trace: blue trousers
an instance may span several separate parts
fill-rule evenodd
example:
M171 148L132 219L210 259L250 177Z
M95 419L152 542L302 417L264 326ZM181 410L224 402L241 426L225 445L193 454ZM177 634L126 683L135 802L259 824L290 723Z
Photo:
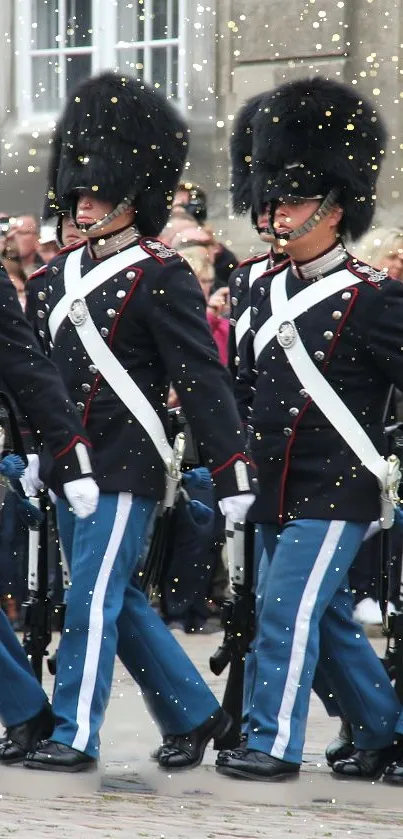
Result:
M162 733L185 733L200 725L219 707L217 701L181 647L149 604L145 595L131 581L142 558L143 546L153 521L155 503L149 499L135 498L129 493L101 494L96 514L80 521L69 510L66 502L58 501L57 508L60 538L71 569L71 586L68 594L65 627L58 652L57 677L53 703L56 725L52 739L95 757L99 757L99 733L109 699L116 653L141 689L145 700Z
M0 721L6 727L17 725L37 715L47 702L47 696L34 675L26 655L8 620L0 609Z
M343 714L352 723L356 748L377 749L391 744L401 708L395 692L384 669L359 625L352 619L353 601L348 582L347 573L368 526L359 523L316 520L297 520L280 529L271 525L262 525L262 531L268 566L265 592L260 607L254 651L256 657L254 680L251 693L248 727L248 747L296 763L301 763L311 690L320 653L322 671L335 690Z
M257 526L255 534L254 581L256 622L258 622L266 588L269 569L269 564L266 552L264 548L261 526ZM342 712L335 694L335 688L330 675L322 664L322 656L320 652L312 688L321 700L329 716L341 718ZM256 656L255 648L251 648L245 659L245 667L242 724L242 733L246 734L248 730L251 696L255 680Z

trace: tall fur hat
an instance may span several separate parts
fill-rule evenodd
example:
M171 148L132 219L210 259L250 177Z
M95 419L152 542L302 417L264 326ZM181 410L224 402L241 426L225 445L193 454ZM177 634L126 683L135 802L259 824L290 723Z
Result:
M230 141L230 148L232 175L231 189L234 214L241 215L247 212L252 204L252 186L251 181L252 161L253 121L265 94L261 93L248 99L238 112L234 122L234 126Z
M345 209L339 231L355 239L361 236L370 225L375 209L375 189L386 141L386 131L383 121L370 102L366 101L351 86L319 77L284 84L271 92L264 98L253 120L253 203L256 211L261 212L270 201L289 195L305 197L326 196L332 188L338 191L338 203Z
M61 197L56 195L57 179L62 145L61 128L60 123L56 123L50 142L50 154L48 163L47 182L47 188L42 215L44 221L48 220L69 211L69 206Z
M168 218L172 197L180 177L187 153L187 126L175 108L145 83L123 74L110 71L88 79L77 88L68 101L61 119L61 152L57 182L57 197L72 202L72 196L79 188L87 190L101 200L109 201L115 206L125 200L136 206L136 225L143 235L158 235Z

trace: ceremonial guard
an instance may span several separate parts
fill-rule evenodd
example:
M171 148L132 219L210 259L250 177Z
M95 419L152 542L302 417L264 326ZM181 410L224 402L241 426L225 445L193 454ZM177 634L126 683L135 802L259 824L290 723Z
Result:
M250 383L247 373L247 351L251 317L250 300L250 291L255 282L269 270L280 264L285 268L289 262L289 258L285 251L284 242L280 245L273 233L269 231L265 218L258 218L252 204L252 141L253 121L264 99L263 93L248 100L238 113L234 125L230 147L232 167L232 200L235 214L244 215L250 211L252 224L257 231L262 242L270 245L269 250L244 261L232 274L229 282L230 290L231 310L229 343L229 366L234 378L234 386L239 412L247 429L251 423L250 400ZM260 562L261 555L264 550L261 534L261 528L257 525L255 537L255 611L258 615L266 587L268 568L267 560ZM313 688L320 698L330 716L340 717L340 710L334 697L333 690L319 664L315 676ZM247 735L250 696L255 677L255 654L252 649L246 656L244 681L243 721L243 738Z
M245 745L241 750L221 752L217 760L218 772L237 777L271 781L299 775L310 695L318 659L342 711L353 727L355 751L349 759L335 762L333 770L338 777L379 778L399 754L400 704L383 667L352 615L352 597L346 575L371 521L381 518L383 528L393 523L396 484L399 479L398 463L387 460L382 412L391 383L403 386L403 364L401 359L402 285L352 258L344 248L343 237L357 238L365 232L373 218L375 186L387 138L379 115L352 88L319 77L287 84L265 96L253 119L252 199L259 226L265 226L289 255L292 263L271 268L250 288L251 317L243 387L249 386L252 411L251 453L258 467L260 493L249 516L262 526L267 565L266 588L258 617L254 650L256 661Z
M157 757L162 768L192 767L201 761L208 740L226 732L231 722L183 651L132 580L134 571L139 568L158 502L163 501L172 454L166 435L168 386L172 382L206 459L224 514L243 518L253 498L249 464L244 453L244 438L227 371L221 366L205 315L205 304L198 283L185 261L155 238L166 223L170 204L186 158L187 128L177 111L146 84L111 72L86 81L68 101L61 123L62 142L56 193L69 202L74 220L85 232L89 243L63 252L46 269L47 345L81 414L93 448L101 495L97 511L86 523L75 520L62 499L57 502L60 536L72 570L64 633L58 655L54 711L57 722L52 739L41 745L25 764L31 768L77 771L94 768L99 755L99 732L109 697L116 651L139 686L162 732L165 742Z
M90 456L91 446L76 409L72 403L53 363L42 354L34 335L23 313L15 290L4 269L0 269L0 341L1 377L7 392L11 394L22 413L26 415L39 445L41 440L48 446L48 458L51 468L50 486L57 485L63 496L71 506L76 516L81 518L92 514L97 506L98 490L93 478ZM53 728L53 719L46 695L34 675L27 658L4 613L0 610L0 720L6 728L6 737L0 748L0 763L13 763L23 759L28 751L32 750L38 740L50 735ZM29 492L35 494L40 485L38 457L30 462L25 480Z

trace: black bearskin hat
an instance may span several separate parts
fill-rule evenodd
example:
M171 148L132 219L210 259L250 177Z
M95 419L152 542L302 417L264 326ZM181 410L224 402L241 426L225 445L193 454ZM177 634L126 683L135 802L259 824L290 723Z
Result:
M68 198L71 205L74 193L81 188L90 192L100 200L109 201L115 206L126 200L136 206L136 226L143 235L156 236L167 222L173 194L178 184L187 153L187 126L175 108L164 98L145 83L123 74L110 71L88 79L75 90L68 101L61 119L62 146L57 183L57 197Z
M50 143L50 153L48 165L47 180L47 190L42 215L44 221L51 219L58 215L69 211L69 206L60 196L56 196L57 180L62 144L61 130L60 123L56 123Z
M348 235L353 239L360 237L370 225L375 209L375 189L386 141L386 131L383 121L370 102L366 101L351 86L319 77L284 84L266 95L253 121L253 206L259 213L271 201L291 195L305 197L326 196L332 188L337 190L337 200L344 210L339 233Z
M264 94L260 93L247 100L238 112L234 123L234 127L230 141L230 148L232 175L231 192L234 213L241 215L247 212L252 204L252 186L251 182L252 164L252 139L253 121L257 113Z

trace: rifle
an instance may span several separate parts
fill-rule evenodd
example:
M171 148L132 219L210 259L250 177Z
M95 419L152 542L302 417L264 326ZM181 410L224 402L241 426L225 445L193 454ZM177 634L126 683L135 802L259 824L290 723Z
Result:
M383 530L381 537L380 560L380 594L379 598L381 606L383 621L383 632L387 640L385 654L382 660L390 678L394 685L399 700L403 703L403 563L402 546L400 550L400 573L399 594L395 612L388 614L392 545L391 530ZM399 422L386 428L390 449L397 450L398 456L403 446L403 424ZM403 511L397 506L395 512L395 522L403 535ZM402 495L402 483L400 485L398 494Z
M38 498L31 498L30 503L43 515L38 530L29 529L28 562L28 599L21 605L21 614L23 621L23 646L36 676L42 683L42 674L43 658L48 655L47 648L51 641L52 635L52 604L48 594L48 523L47 514L48 504L45 494Z
M144 566L139 575L141 589L146 593L150 594L158 585L169 549L172 533L171 525L174 511L181 485L182 474L181 470L185 447L185 436L182 431L177 434L174 442L172 460L167 466L166 483L166 491L164 501L160 503L150 544L147 552Z
M232 598L223 603L221 617L224 630L224 637L222 643L210 659L210 668L215 675L220 675L228 664L230 665L222 706L231 715L233 722L232 727L226 736L215 741L214 745L216 749L236 748L240 743L242 715L245 658L255 633L255 598L253 590L254 546L254 525L248 522L235 524L226 521L226 534L228 554L228 565Z

